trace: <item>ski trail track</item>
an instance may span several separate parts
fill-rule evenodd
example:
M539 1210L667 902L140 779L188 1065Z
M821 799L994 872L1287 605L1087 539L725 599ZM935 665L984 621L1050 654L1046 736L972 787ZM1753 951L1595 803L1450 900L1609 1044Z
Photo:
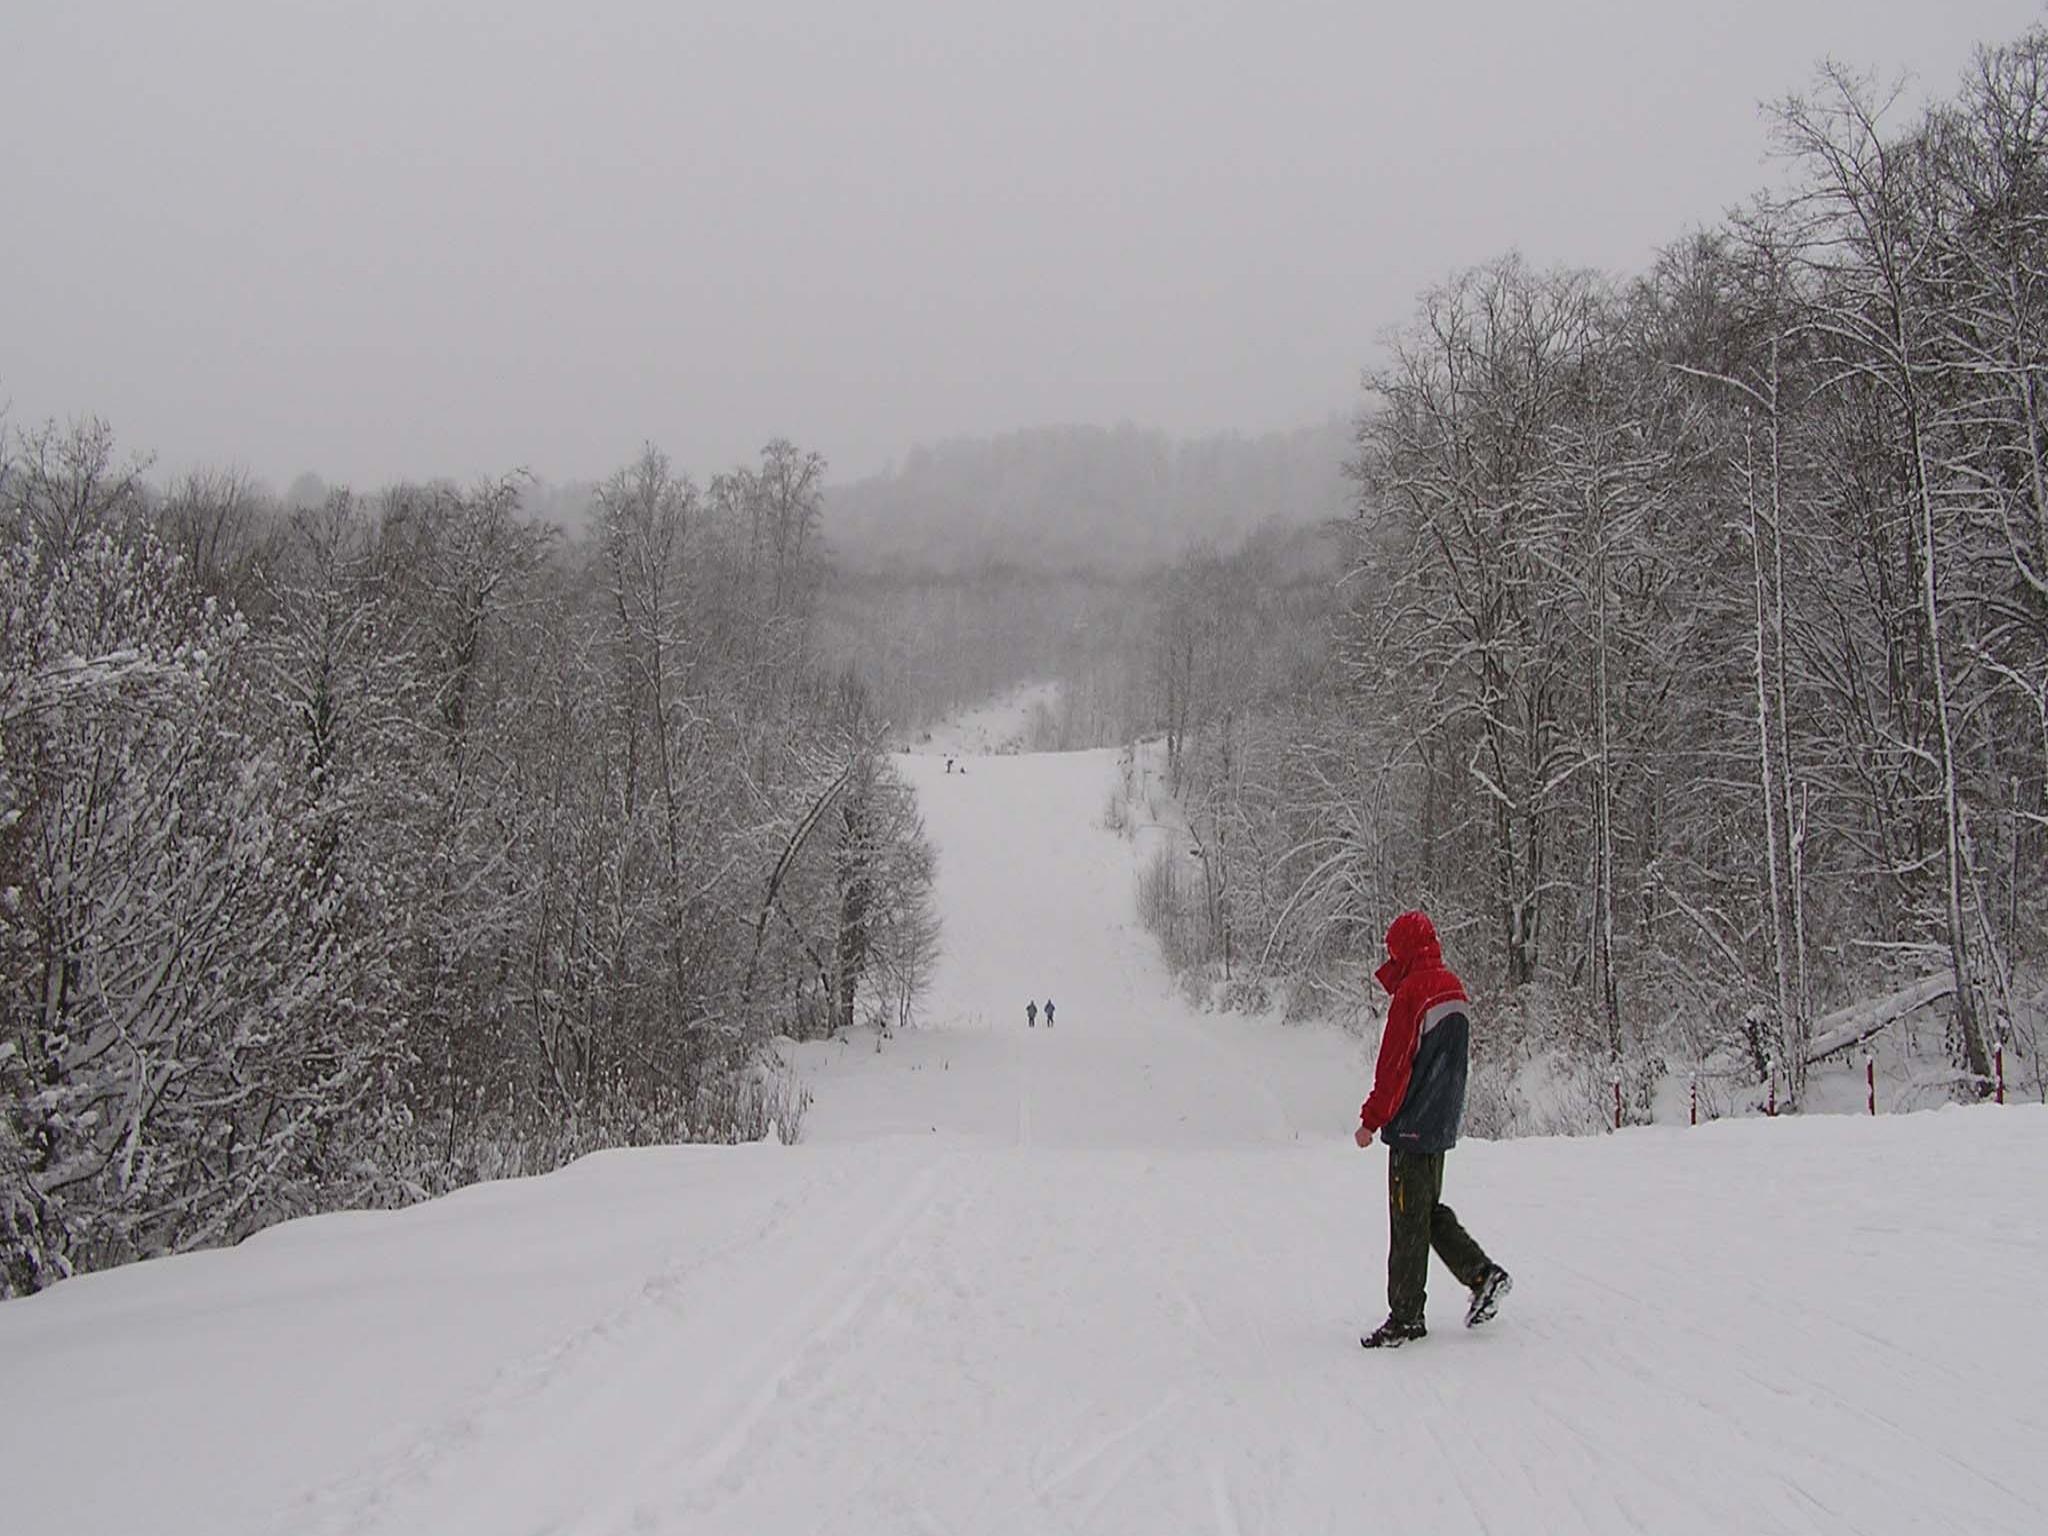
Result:
M947 946L926 1026L874 1049L871 1037L795 1050L818 1095L804 1146L605 1154L545 1179L484 1187L405 1212L293 1222L237 1249L92 1277L0 1311L0 1469L8 1529L397 1536L719 1536L723 1533L1300 1536L1374 1529L1459 1533L2043 1532L2048 1338L2037 1296L2048 1255L2048 1111L1976 1109L1880 1120L1780 1121L1459 1148L1446 1196L1518 1282L1497 1323L1466 1332L1459 1289L1435 1266L1428 1340L1370 1356L1354 1342L1384 1312L1385 1154L1348 1145L1370 1060L1358 1041L1190 1008L1134 920L1135 849L1097 827L1116 771L1112 754L1051 757L904 759L938 850ZM134 1426L117 1476L97 1452L110 1422ZM1027 1031L1022 1002L1051 995L1061 1022Z
M848 1324L895 1265L906 1235L934 1202L945 1172L919 1151L918 1157L886 1156L859 1170L824 1163L780 1201L762 1226L655 1276L614 1313L498 1376L485 1391L442 1420L406 1429L406 1449L316 1494L284 1523L310 1531L582 1530L591 1527L580 1506L595 1489L633 1485L656 1468L678 1466L707 1479L737 1459L753 1426L772 1412L786 1381ZM727 1309L736 1297L761 1310L758 1328L736 1332Z

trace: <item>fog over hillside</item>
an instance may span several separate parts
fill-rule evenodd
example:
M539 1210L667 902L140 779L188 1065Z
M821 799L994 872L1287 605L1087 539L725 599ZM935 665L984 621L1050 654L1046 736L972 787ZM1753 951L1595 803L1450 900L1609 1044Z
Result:
M826 533L840 562L851 569L923 570L945 574L998 563L1044 570L1085 569L1127 575L1170 562L1194 544L1234 547L1261 525L1303 526L1344 515L1353 500L1343 467L1351 449L1352 425L1335 416L1321 425L1256 436L1229 434L1179 441L1157 430L1079 426L1044 427L918 449L887 473L828 489Z

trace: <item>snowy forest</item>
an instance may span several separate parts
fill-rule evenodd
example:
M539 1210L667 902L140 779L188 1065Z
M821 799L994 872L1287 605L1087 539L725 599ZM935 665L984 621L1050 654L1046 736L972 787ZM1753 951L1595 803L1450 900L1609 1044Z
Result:
M1425 904L1502 1020L1481 1044L1497 1070L1546 1061L1577 1087L1572 1129L1599 1123L1613 1082L1622 1115L1643 1115L1662 1076L1722 1068L1752 1105L1800 1106L1810 1067L1900 1011L1939 1000L1949 1093L1983 1096L2001 1065L2038 1096L2048 981L2048 454L2042 397L2048 347L2048 33L1985 53L1959 92L1905 121L1892 98L1842 71L1770 114L1785 190L1673 243L1648 272L1621 279L1501 258L1426 293L1371 377L1356 440L1357 515L1341 533L1345 571L1327 604L1276 604L1261 552L1183 561L1153 614L1145 699L1195 846L1151 871L1146 909L1184 967L1255 995L1284 982L1302 1009L1356 996L1392 912Z
M798 1135L805 1095L762 1051L769 1039L907 1017L934 953L930 852L863 685L818 651L823 462L786 442L700 488L652 449L597 490L592 528L580 538L521 515L519 481L330 494L289 511L237 477L197 475L155 491L99 423L10 433L0 479L8 521L0 588L0 946L7 1014L0 1036L0 1288L21 1293L81 1269L231 1240L290 1214L411 1200L483 1177L544 1170L599 1146Z

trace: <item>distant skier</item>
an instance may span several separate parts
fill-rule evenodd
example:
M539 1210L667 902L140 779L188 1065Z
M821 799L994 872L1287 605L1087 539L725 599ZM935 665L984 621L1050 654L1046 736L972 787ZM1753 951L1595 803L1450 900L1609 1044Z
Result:
M954 759L950 756L946 758L945 772L950 775L954 770Z
M1441 1199L1446 1152L1455 1144L1461 1121L1468 1073L1469 1004L1460 980L1445 964L1431 919L1418 910L1397 916L1386 934L1387 959L1374 978L1391 998L1370 1096L1363 1105L1355 1143L1365 1149L1380 1132L1389 1153L1388 1319L1360 1342L1367 1348L1395 1347L1426 1335L1424 1312L1429 1253L1432 1248L1471 1293L1465 1324L1469 1327L1488 1321L1512 1286L1508 1272L1492 1262Z
M1027 1027L1034 1028L1037 1020L1038 1008L1035 999L1027 1002Z
M1049 997L1044 1004L1044 1017L1049 1029L1053 1026L1054 1022L1055 1004Z

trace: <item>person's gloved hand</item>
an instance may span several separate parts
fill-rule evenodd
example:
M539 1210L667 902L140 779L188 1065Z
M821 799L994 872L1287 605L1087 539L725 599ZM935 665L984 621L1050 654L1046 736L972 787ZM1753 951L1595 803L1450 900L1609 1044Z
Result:
M1372 1144L1374 1136L1372 1131L1361 1124L1354 1134L1354 1140L1357 1146L1362 1149L1367 1148Z

